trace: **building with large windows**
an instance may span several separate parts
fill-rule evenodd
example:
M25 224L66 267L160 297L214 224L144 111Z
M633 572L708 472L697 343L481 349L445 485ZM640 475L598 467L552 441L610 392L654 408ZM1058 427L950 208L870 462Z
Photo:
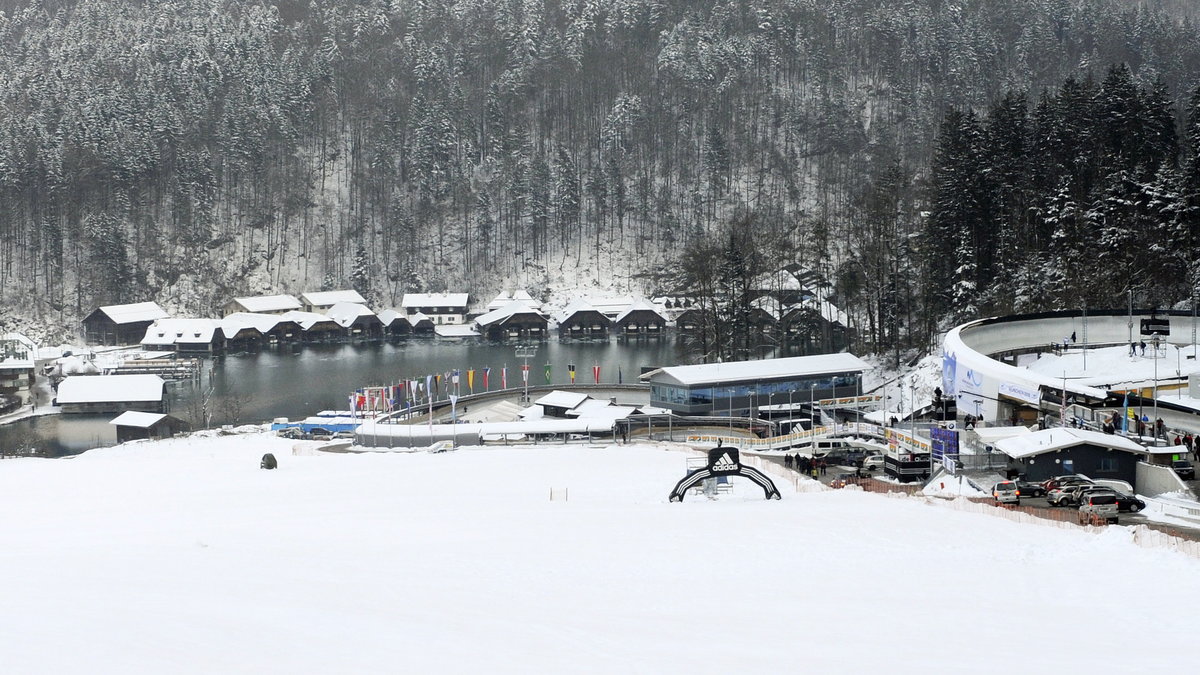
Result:
M861 391L861 375L869 366L849 352L788 358L667 367L644 373L640 379L652 385L650 405L669 409L680 415L728 415L743 416L765 406L788 404L799 406L815 400L858 395Z

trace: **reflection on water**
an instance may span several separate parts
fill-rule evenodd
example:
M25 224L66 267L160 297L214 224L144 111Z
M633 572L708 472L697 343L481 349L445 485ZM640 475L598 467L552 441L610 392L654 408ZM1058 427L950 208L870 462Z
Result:
M634 382L642 370L683 362L672 339L653 338L641 340L583 341L550 341L539 343L533 356L518 358L515 344L425 339L366 343L289 345L259 352L227 354L204 360L200 381L169 382L167 390L170 413L187 420L195 427L203 427L206 411L211 425L265 422L277 417L299 418L326 409L347 409L349 393L362 386L391 384L459 369L462 392L468 392L466 370L475 369L475 391L483 391L482 368L491 367L489 389L501 387L501 369L507 366L509 387L521 386L521 365L526 362L530 365L530 384L546 384L545 365L551 365L551 383L569 383L568 364L575 364L577 383L591 383L593 365L601 367L601 382ZM0 447L11 448L32 443L52 457L115 444L115 428L107 423L113 416L48 415L0 426Z

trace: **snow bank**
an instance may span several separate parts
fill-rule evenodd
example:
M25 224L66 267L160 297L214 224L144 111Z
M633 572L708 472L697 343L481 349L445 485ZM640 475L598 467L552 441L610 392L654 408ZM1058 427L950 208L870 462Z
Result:
M261 433L122 445L63 460L7 459L0 468L0 493L6 496L5 555L0 558L7 626L0 634L0 652L6 672L749 672L759 670L920 673L939 670L989 670L998 645L1019 645L1023 659L1043 670L1130 667L1146 672L1175 670L1190 657L1194 609L1200 597L1200 562L1175 553L1133 547L1130 534L1037 527L931 505L924 499L890 499L849 489L798 494L782 480L783 501L768 501L745 480L717 502L698 497L673 505L666 498L692 455L649 446L585 446L466 449L450 453L292 455L289 441ZM1095 640L1095 624L1061 618L1086 615L1103 598L1121 598L1122 626L1155 626L1137 633L1137 650L1118 640ZM280 458L278 471L257 469L265 451ZM927 653L912 645L915 633L929 636ZM1053 596L1056 612L1028 611Z

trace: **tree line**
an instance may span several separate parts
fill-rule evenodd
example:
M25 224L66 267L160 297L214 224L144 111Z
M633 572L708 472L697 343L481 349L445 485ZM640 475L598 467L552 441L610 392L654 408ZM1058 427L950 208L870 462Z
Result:
M768 268L799 264L823 275L869 351L923 344L946 308L999 308L997 279L1039 276L1043 269L1024 258L1051 255L1050 232L1007 187L974 187L996 199L1022 255L1009 254L980 215L950 233L951 209L981 213L982 205L953 206L946 120L1018 92L1060 88L1071 77L1083 98L1093 96L1086 73L1123 63L1138 105L1194 88L1200 45L1188 2L1104 0L604 0L251 0L171 0L133 3L116 0L5 0L0 28L0 310L69 326L96 305L154 298L182 313L207 314L234 295L352 285L384 307L410 291L467 290L480 295L518 284L537 294L558 285L618 285L642 293L687 291L663 286L690 247L728 240L728 228L750 222ZM1052 171L1069 172L1071 205L1114 180L1097 157ZM1144 183L1149 158L1124 145L1117 151L1131 183ZM1029 307L1051 301L1029 284ZM1015 182L1023 166L1005 165Z

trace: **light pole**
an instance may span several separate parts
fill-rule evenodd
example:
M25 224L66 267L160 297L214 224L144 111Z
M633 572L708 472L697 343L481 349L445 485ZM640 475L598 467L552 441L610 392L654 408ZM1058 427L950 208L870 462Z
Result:
M1152 341L1154 352L1154 382L1153 391L1154 401L1153 405L1154 423L1154 437L1157 438L1158 434L1158 422L1157 403L1158 395L1157 390L1158 372L1159 346L1161 341L1158 333L1153 334Z
M794 388L793 389L789 389L788 422L789 433L794 433L793 413L792 400L793 400Z
M815 397L815 384L810 384L810 429L815 435L816 420Z

